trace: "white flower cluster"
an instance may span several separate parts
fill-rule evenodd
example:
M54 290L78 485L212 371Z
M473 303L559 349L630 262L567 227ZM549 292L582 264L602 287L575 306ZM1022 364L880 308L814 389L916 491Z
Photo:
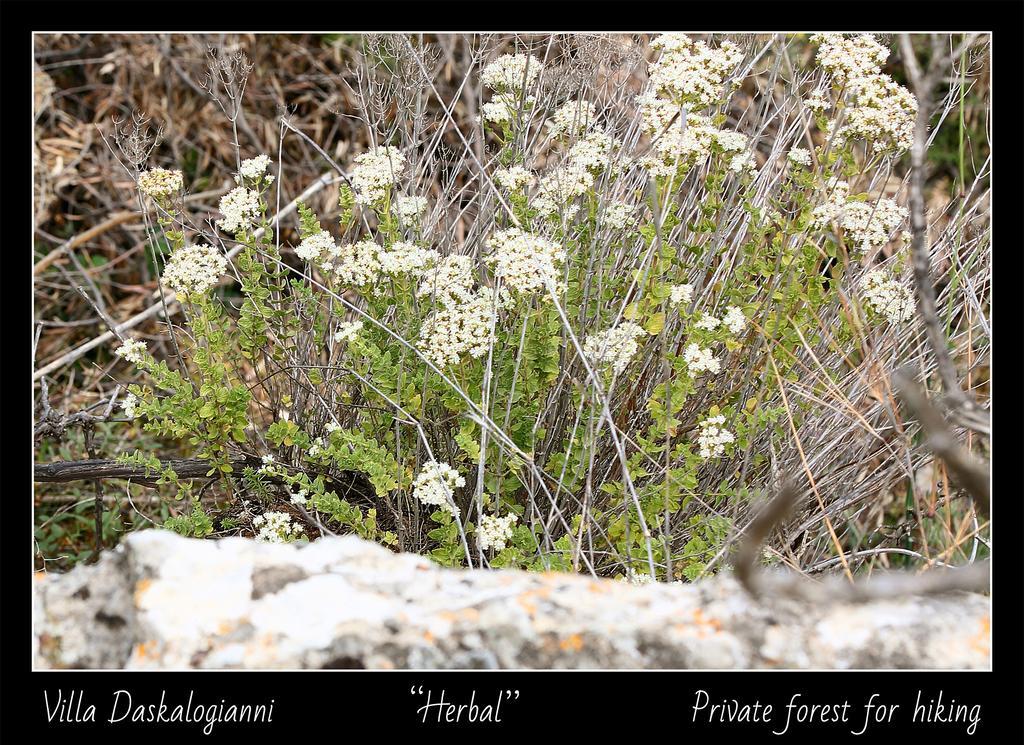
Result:
M788 160L795 165L810 166L812 161L810 152L806 149L797 147L792 147L787 156Z
M725 325L733 335L737 335L741 333L745 327L747 320L742 310L736 306L729 306L722 320Z
M115 350L115 354L128 362L137 365L141 365L145 360L148 353L147 344L143 341L139 340L125 339L121 345Z
M271 476L279 475L273 456L269 454L264 454L261 458L261 466L257 469L257 473L262 475Z
M271 159L266 154L262 154L253 158L244 160L241 162L238 174L236 176L236 183L240 184L247 182L254 184L271 184L274 178L272 175L264 175L271 164Z
M725 445L735 442L734 435L723 427L726 418L722 415L716 415L709 418L700 423L697 440L700 457L707 459L719 457L725 453Z
M439 255L436 250L424 248L414 243L401 241L393 244L389 250L380 253L379 258L382 271L386 274L393 276L408 274L418 275L438 260Z
M502 517L494 515L482 515L477 529L477 533L480 544L482 550L493 549L497 551L503 550L512 536L514 528L514 523L518 520L518 516L512 512Z
M244 187L239 186L224 195L220 201L219 208L223 216L221 220L217 221L218 226L227 233L236 234L240 232L249 230L260 218L261 206L258 192Z
M847 111L845 123L836 134L840 141L852 138L859 138L870 142L882 150L891 150L899 153L910 149L914 139L914 129L918 106L915 96L887 75L879 74L863 80L851 91L855 104Z
M329 251L330 259L321 264L325 272L333 272L340 283L354 287L366 287L372 285L378 278L382 269L380 258L381 252L380 246L372 240L365 240L352 244L347 244Z
M813 35L810 40L819 47L815 61L830 73L834 80L849 92L850 104L845 113L845 123L835 134L839 143L851 138L862 138L882 150L905 151L912 145L918 104L915 97L906 89L880 70L890 52L870 34L859 34L851 36L830 33ZM814 108L826 109L824 102L816 102Z
M693 287L689 284L673 285L670 290L670 302L672 306L677 306L681 304L688 305L691 303L693 295Z
M549 286L553 287L559 275L559 266L566 258L566 251L558 245L539 236L528 233L517 228L495 231L487 241L486 245L491 251L484 260L497 277L502 279L507 286L523 294L531 294Z
M589 335L584 342L583 349L584 355L600 368L610 366L616 375L621 374L626 368L639 349L638 339L646 335L645 330L637 324L630 322L625 322L613 328L602 332Z
M452 254L440 260L436 266L422 275L416 297L434 297L441 305L450 306L471 301L473 297L473 288L475 283L473 258L469 256Z
M497 93L490 101L482 105L480 118L484 121L500 124L510 124L517 119L520 109L520 100L512 94L506 93ZM530 112L536 103L535 96L529 95L522 102L522 107L524 114Z
M856 249L864 253L883 247L889 242L893 233L904 224L908 216L908 210L900 206L892 199L881 198L874 204L848 198L849 187L846 182L838 181L828 201L813 210L811 224L813 228L824 229L830 222L836 221L851 239Z
M253 528L259 529L254 539L270 543L285 543L293 541L302 535L302 526L293 522L292 516L285 512L273 511L267 511L260 515L254 517L252 521Z
M704 312L704 315L696 322L695 327L699 329L710 331L714 331L721 323L721 321L710 314Z
M645 117L645 123L650 134L658 137L651 152L640 160L641 165L655 177L671 177L681 168L686 170L703 161L711 155L713 145L717 143L727 153L746 147L747 137L739 133L715 128L710 117L691 114L682 121L677 121L664 131L663 110L648 107L646 111L657 111L652 119ZM751 170L754 166L752 153L740 153L731 157L730 166L734 170ZM642 115L646 108L641 104ZM670 101L669 107L674 108Z
M572 146L557 167L541 179L533 205L542 217L547 217L557 214L564 214L567 219L571 219L579 209L579 205L570 203L578 197L586 193L593 187L596 175L608 165L614 146L614 141L608 133L601 131L593 131L584 136Z
M307 454L308 458L313 459L317 458L324 452L326 444L325 440L321 437L316 437L307 450Z
M295 254L307 262L319 264L326 253L334 254L337 250L337 246L332 236L326 230L321 232L308 236L301 241L299 245L295 249Z
M826 96L826 92L822 91L813 91L803 102L805 106L813 112L818 113L823 113L827 111L831 108L831 101Z
M637 210L635 206L626 202L616 201L608 204L605 208L602 216L602 220L604 224L614 229L619 230L625 229L635 223Z
M363 329L363 322L358 320L353 321L339 323L333 337L334 342L338 344L342 343L355 337Z
M291 493L290 498L291 503L297 506L304 508L308 506L309 499L308 498L308 490L301 488L296 492Z
M863 290L865 301L876 312L884 317L892 324L899 324L911 319L914 314L915 304L911 292L898 281L889 277L883 270L869 272L863 284Z
M138 187L142 193L158 201L163 201L171 198L178 194L183 188L183 176L181 171L156 168L139 174Z
M527 54L513 54L501 56L483 68L480 79L483 84L492 90L501 91L518 91L533 84L537 78L543 66L537 58Z
M482 105L480 119L499 124L510 123L517 117L521 107L524 112L532 111L537 101L533 95L523 95L523 91L534 83L542 68L542 62L531 56L526 54L502 55L485 67L481 74L481 82L495 93L491 101Z
M377 204L384 198L395 181L404 174L407 159L397 147L383 146L374 148L354 158L355 166L352 170L351 179L356 201L361 204L371 206Z
M721 99L726 77L737 67L744 55L734 43L724 41L718 49L712 48L702 41L693 42L685 33L665 33L652 42L652 47L661 50L660 58L651 66L649 73L650 85L661 97L692 110L704 109Z
M757 171L757 162L753 152L747 152L738 154L732 157L729 164L729 169L738 174L745 174L756 175Z
M120 407L129 419L134 419L137 415L137 408L139 404L139 400L137 396L129 392L120 403Z
M546 124L550 136L558 137L567 135L574 136L586 131L597 118L596 108L590 101L570 100L557 109Z
M398 196L392 206L392 210L396 217L406 224L413 223L419 220L426 210L428 205L428 201L426 197L414 195L412 196Z
M830 73L837 83L845 84L877 73L889 56L889 49L879 43L872 34L858 34L847 37L839 33L814 34L810 38L810 43L817 46L816 63Z
M694 375L699 375L704 372L718 373L720 369L720 361L713 354L710 348L701 348L697 343L690 343L684 351L684 360L690 372Z
M178 249L173 252L164 269L162 280L178 293L185 295L200 295L213 288L228 269L227 259L214 247L203 243Z
M464 486L466 482L464 477L448 464L432 460L425 463L413 483L412 490L413 497L428 506L435 506L452 514L457 514L458 510L453 501L454 490Z
M494 340L493 328L497 311L490 288L482 288L466 302L457 302L437 310L426 319L420 331L419 348L424 357L441 369L459 364L463 355L467 354L474 359L485 355Z
M504 188L509 191L518 191L528 187L532 184L534 178L532 173L524 167L516 165L509 168L501 169L497 170L494 175L494 181Z

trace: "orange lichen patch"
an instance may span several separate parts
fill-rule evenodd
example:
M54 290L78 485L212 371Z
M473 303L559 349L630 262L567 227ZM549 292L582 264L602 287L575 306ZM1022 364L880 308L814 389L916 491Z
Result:
M41 571L35 571L34 574L34 581L41 581L45 579L48 573Z
M231 632L236 626L235 622L228 620L222 620L218 625L217 629L217 633L221 635L225 635Z
M144 660L156 657L157 647L157 642L154 640L150 640L139 644L135 646L134 655L137 660Z
M691 624L683 623L677 623L673 625L673 629L683 634L690 636L695 636L701 639L706 638L712 635L721 633L722 629L722 625L719 619L706 617L701 608L695 608L692 613L693 621Z
M435 637L429 630L423 631L423 636L424 640L428 643L433 643Z
M153 579L145 578L138 581L136 584L134 595L134 601L136 606L140 605L141 599L144 593L148 591L153 583Z
M600 593L608 593L610 589L609 583L590 580L587 586L591 592Z
M536 597L543 598L547 598L551 592L551 588L547 587L540 587L535 589L529 590L521 594L517 597L517 601L527 612L532 617L537 613L537 607L532 598Z
M990 616L986 614L980 621L981 630L971 640L970 645L973 650L979 653L987 656L991 654L991 621Z
M480 613L476 608L468 607L456 611L444 610L437 613L438 618L449 623L456 623L461 622L474 623L479 619Z
M559 642L559 647L564 651L579 652L583 646L583 640L579 633L574 633Z
M701 626L710 627L715 633L719 633L721 631L722 625L718 619L705 617L701 608L696 608L693 613L695 623Z

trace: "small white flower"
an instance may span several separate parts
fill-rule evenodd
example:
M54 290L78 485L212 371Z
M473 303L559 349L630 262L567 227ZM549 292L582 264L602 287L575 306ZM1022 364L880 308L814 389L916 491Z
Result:
M811 154L807 149L796 147L792 147L787 156L788 160L793 164L807 166L811 165Z
M439 260L439 255L436 250L423 248L411 242L396 242L386 251L379 253L379 257L382 273L394 276L405 274L418 274Z
M128 393L121 402L120 406L126 416L130 419L136 418L139 401L138 397L131 393Z
M493 328L498 310L493 297L493 291L488 288L482 288L464 304L457 301L449 302L428 317L421 328L419 340L419 349L425 358L440 369L458 365L466 354L473 358L481 358L494 342Z
M524 167L516 165L508 168L497 170L494 175L494 181L504 188L510 191L518 191L531 185L534 180L533 174Z
M606 207L601 218L604 224L614 229L621 230L631 226L636 220L636 214L637 210L635 206L625 202L611 202Z
M554 112L551 118L547 121L546 126L550 134L556 137L564 135L574 136L586 130L597 117L594 105L586 101L571 100L567 102Z
M413 484L412 491L413 497L419 500L424 504L430 506L435 506L452 514L457 514L458 510L453 501L454 489L465 486L465 478L449 465L432 460L425 463Z
M240 232L250 230L260 218L261 210L259 195L256 191L240 186L225 194L220 201L219 208L223 216L221 220L217 220L217 225L227 233L236 234Z
M707 459L721 457L725 452L725 446L735 441L734 435L723 427L725 420L724 415L717 415L708 418L700 423L697 437L700 457Z
M296 255L308 262L313 263L318 263L324 258L325 254L330 254L337 251L337 245L331 235L326 230L321 232L308 236L302 240L298 246L294 249Z
M741 309L736 306L729 306L726 313L723 318L723 322L733 335L737 335L741 333L745 327L747 320Z
M496 276L502 279L507 286L523 294L532 294L555 283L560 274L560 265L566 258L566 251L556 244L539 236L527 233L517 228L497 231L491 235L486 244L490 251L485 260Z
M267 168L271 165L271 159L266 154L262 154L253 158L244 160L241 163L239 171L235 182L241 184L244 180L253 183L262 181ZM267 184L273 177L267 176Z
M183 185L183 176L181 171L155 168L139 174L138 187L142 193L158 201L165 201L175 196L181 192Z
M355 193L355 201L361 204L371 206L378 204L385 196L395 182L401 178L405 172L406 158L397 147L385 146L372 149L354 158L356 166L352 169L351 180Z
M147 345L144 341L138 340L126 339L115 351L116 355L135 365L141 365L145 360L148 353Z
M514 523L519 519L515 513L509 513L501 518L496 515L482 515L477 531L481 550L493 549L498 552L504 549L514 530Z
M732 171L740 174L745 173L753 175L757 173L757 166L756 159L753 152L745 153L736 154L730 161L729 168Z
M492 90L507 91L519 91L533 84L542 69L543 65L537 58L527 54L501 55L482 69L480 78L482 83Z
M619 580L632 585L645 585L654 583L654 581L650 574L642 572L639 572L630 567L626 569L624 576Z
M720 320L709 314L705 313L702 318L695 323L696 328L710 331L714 331L721 324Z
M863 292L865 300L869 307L892 324L899 324L909 320L913 317L915 309L914 299L909 289L896 280L888 276L884 270L877 270L869 273L863 284Z
M690 343L684 351L684 359L691 373L695 375L699 375L704 372L709 372L713 374L718 373L720 368L720 361L713 354L710 349L702 348L695 343Z
M406 224L413 223L419 220L426 210L428 205L428 201L426 197L420 196L398 196L392 206L392 210L395 215Z
M340 322L332 338L336 344L340 344L355 337L362 329L364 324L359 320L348 322Z
M259 529L254 539L264 542L273 543L286 543L294 541L302 535L302 526L293 522L292 516L285 512L273 511L267 511L251 520L254 527Z
M670 302L672 306L677 306L681 304L688 305L692 302L693 288L690 284L673 285L671 288Z
M618 326L605 331L589 335L584 341L583 350L584 355L599 367L610 367L616 375L621 374L626 368L639 349L638 340L646 335L646 331L637 324L630 322L624 322Z
M162 280L176 292L185 295L200 295L213 288L228 269L228 261L215 247L203 244L180 248L173 252L164 269Z

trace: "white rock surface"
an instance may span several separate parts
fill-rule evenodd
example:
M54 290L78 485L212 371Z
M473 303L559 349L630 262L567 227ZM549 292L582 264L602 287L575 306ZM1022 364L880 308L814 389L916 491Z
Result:
M633 585L569 574L446 570L417 555L397 554L354 537L327 538L306 546L261 544L241 537L214 541L189 540L160 529L132 534L95 566L82 566L65 575L37 575L34 622L36 667L123 668L866 668L988 668L990 664L990 600L985 596L962 593L848 605L814 606L791 600L754 600L727 575L690 585Z

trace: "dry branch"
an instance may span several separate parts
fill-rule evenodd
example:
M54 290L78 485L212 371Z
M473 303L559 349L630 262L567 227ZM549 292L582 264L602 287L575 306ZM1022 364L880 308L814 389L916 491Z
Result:
M153 469L125 464L116 460L104 459L90 459L92 460L58 462L34 465L34 481L39 482L68 482L99 479L124 479L146 484L154 484L157 475ZM205 478L212 465L209 461L201 459L172 459L161 461L161 468L172 468L179 478ZM250 464L250 460L242 458L230 461L233 468L239 470Z

